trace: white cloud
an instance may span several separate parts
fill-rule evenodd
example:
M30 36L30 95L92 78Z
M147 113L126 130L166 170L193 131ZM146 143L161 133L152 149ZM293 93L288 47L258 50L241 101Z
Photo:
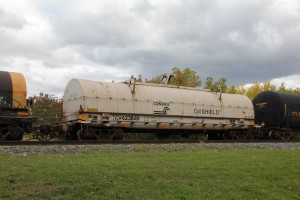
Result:
M292 75L290 76L278 78L271 80L271 83L277 86L277 88L280 87L282 83L284 83L286 88L291 88L293 89L300 88L300 75Z

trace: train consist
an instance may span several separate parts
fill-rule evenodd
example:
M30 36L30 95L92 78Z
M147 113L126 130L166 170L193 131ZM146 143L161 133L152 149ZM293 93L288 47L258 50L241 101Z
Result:
M294 131L300 131L300 106L299 95L288 95L270 92L270 94L260 93L252 103L248 96L222 93L218 91L204 90L186 87L158 84L138 83L133 77L130 81L120 83L95 81L76 79L72 79L65 88L63 100L63 119L59 124L59 129L68 139L91 140L122 140L125 132L146 133L154 133L160 138L174 133L187 135L204 133L211 139L264 139L271 138L292 139ZM16 120L1 125L2 140L14 139L19 141L20 137L10 136L13 131L5 131L10 127L24 131L31 123L26 106L26 100L20 107L14 106L6 101L9 91L14 93L16 89L1 85L7 72L0 73L1 87L1 121L5 118L12 118ZM10 112L4 111L4 107L10 105ZM274 120L276 112L278 121ZM272 99L279 96L279 100ZM26 86L24 92L26 99ZM21 83L26 85L25 80ZM23 111L25 115L20 116Z

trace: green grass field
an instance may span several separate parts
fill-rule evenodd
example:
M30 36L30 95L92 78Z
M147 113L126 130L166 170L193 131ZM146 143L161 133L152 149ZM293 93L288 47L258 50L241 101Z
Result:
M204 150L196 152L161 152L103 153L70 154L60 155L54 154L46 155L33 155L23 156L17 155L0 155L0 174L1 188L0 199L281 199L300 199L300 150L237 150L222 151Z

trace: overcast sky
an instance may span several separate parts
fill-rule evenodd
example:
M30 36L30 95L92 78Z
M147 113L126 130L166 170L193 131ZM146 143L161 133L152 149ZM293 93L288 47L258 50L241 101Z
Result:
M64 0L0 0L0 70L22 72L26 78L27 82L28 94L32 95L44 92L62 96L65 86L71 78L78 78L109 81L113 80L118 81L129 79L130 75L141 75L145 78L150 78L170 71L174 66L183 69L188 67L197 72L204 83L208 75L217 80L224 76L228 81L228 85L250 83L254 81L260 82L271 79L274 84L286 83L287 87L300 87L300 0L294 0L148 0Z

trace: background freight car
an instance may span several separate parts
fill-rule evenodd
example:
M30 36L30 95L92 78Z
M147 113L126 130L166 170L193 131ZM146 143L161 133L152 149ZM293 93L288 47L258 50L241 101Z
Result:
M271 128L283 128L296 130L300 130L300 95L269 91L266 91L259 94L253 99L253 103L255 112L255 124L262 124L266 127Z
M26 97L27 93L26 86L26 82L24 77L21 73L0 71L0 141L7 140L21 140L24 132L31 126L32 118L27 115L29 115L27 107L27 102Z

